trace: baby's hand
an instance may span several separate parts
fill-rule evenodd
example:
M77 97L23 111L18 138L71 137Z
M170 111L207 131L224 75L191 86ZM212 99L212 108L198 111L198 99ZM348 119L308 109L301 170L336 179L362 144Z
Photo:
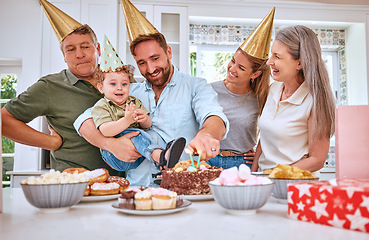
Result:
M132 101L130 104L126 104L125 116L124 117L128 122L132 124L132 123L136 122L135 117L136 119L136 112L135 114L136 109L135 105Z
M135 112L136 117L135 120L140 123L145 122L147 120L148 116L142 109L136 109Z

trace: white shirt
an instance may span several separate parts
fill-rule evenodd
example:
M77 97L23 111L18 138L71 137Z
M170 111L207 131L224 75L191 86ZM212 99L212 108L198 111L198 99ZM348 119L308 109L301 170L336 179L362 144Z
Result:
M287 99L280 101L283 87L283 83L279 82L273 82L270 88L270 90L265 107L259 121L260 135L260 142L262 149L262 153L259 159L259 167L261 171L275 167L279 164L290 164L296 162L309 152L308 139L308 121L313 105L313 99L308 89L307 83L303 82L293 95Z

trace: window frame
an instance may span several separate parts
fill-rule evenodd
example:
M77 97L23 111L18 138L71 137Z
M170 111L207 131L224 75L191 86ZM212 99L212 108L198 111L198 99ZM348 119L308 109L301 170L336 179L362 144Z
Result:
M17 80L16 96L17 94L18 96L18 89L19 79L21 78L22 74L22 61L19 59L6 59L0 58L0 77L4 76L5 75L15 75ZM3 153L1 150L1 160L3 160L3 158L13 158L13 161L15 160L15 153L16 149L14 146L14 152L12 153ZM0 102L1 104L6 103L12 99L1 99L0 97ZM2 186L6 185L10 185L10 182L6 181L2 181ZM14 167L14 163L13 163L13 167ZM3 169L3 164L2 167ZM1 171L3 170L2 168Z

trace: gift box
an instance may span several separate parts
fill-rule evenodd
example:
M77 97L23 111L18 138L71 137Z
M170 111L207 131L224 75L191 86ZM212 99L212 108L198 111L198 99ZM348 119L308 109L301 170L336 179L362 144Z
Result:
M340 180L322 181L299 183L292 183L288 185L288 218L315 223L369 233L369 180L357 179L342 179Z
M369 179L369 136L368 131L369 133L369 105L361 105L359 106L351 105L341 106L336 108L335 129L335 155L336 177L338 179L348 178L363 179Z

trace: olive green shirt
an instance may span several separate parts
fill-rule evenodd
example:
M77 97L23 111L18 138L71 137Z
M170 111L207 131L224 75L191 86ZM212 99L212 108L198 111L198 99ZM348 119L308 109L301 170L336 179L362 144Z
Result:
M106 122L116 121L125 116L126 104L122 107L118 105L114 102L104 97L97 102L92 109L91 114L92 117L95 124L98 129L101 124L102 124ZM142 104L142 102L138 99L132 96L128 96L128 97L125 103L130 104L131 102L135 104L136 109L142 109L146 114L150 114ZM132 128L141 128L139 122L135 122L128 127Z
M23 122L27 123L39 116L45 116L49 125L62 137L63 141L62 146L57 151L50 151L50 158L51 168L60 171L70 167L81 167L89 169L104 168L108 169L111 173L115 173L103 160L99 149L89 143L82 137L78 135L73 125L76 118L88 108L92 107L103 95L91 84L87 81L78 78L66 68L59 73L44 76L17 97L8 102L5 107L15 118Z

